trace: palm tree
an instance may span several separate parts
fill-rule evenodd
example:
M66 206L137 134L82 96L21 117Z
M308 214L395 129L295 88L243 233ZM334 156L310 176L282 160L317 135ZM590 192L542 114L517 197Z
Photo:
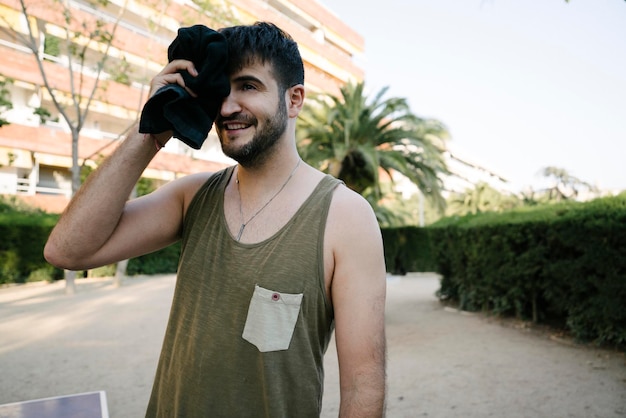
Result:
M348 83L340 89L340 96L316 95L308 102L298 121L298 147L303 158L310 164L344 181L347 186L366 197L381 215L385 212L378 204L382 196L379 178L380 170L387 173L391 180L394 172L405 176L442 209L446 203L441 195L442 181L439 176L448 172L444 159L444 139L449 135L443 125L436 120L420 118L411 113L406 98L383 98L388 88L381 89L370 102L364 94L364 83Z
M446 211L447 216L456 215L465 215L469 213L474 214L482 212L502 212L506 210L512 209L520 204L519 199L514 195L504 194L489 185L485 182L478 182L473 189L467 189L463 192L459 192L453 193L449 196Z
M580 192L586 190L591 194L599 194L599 188L572 175L564 169L551 166L547 166L540 171L542 175L547 178L552 179L552 186L545 190L545 194L547 195L548 201L575 200L579 195Z

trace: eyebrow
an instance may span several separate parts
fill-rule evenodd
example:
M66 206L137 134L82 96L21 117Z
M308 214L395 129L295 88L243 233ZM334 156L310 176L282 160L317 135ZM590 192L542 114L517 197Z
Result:
M246 82L246 81L250 82L250 81L258 83L262 85L266 85L263 81L256 77L251 75L244 75L236 77L231 81L236 82Z

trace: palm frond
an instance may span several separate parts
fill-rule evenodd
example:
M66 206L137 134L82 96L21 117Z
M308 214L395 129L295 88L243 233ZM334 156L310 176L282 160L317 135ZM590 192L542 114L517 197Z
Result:
M395 97L386 98L387 86L368 98L365 94L365 83L348 83L340 88L340 94L336 96L322 95L311 96L298 121L298 146L302 156L309 163L340 178L349 186L366 197L377 211L381 209L378 202L381 198L380 172L386 172L390 179L396 172L407 178L439 207L443 208L444 200L441 194L443 189L441 176L449 173L444 159L445 143L449 133L440 121L421 118L412 113L406 99Z

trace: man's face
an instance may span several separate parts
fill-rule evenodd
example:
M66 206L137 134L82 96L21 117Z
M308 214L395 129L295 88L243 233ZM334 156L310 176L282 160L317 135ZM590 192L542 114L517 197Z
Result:
M244 68L231 76L231 93L223 102L215 124L216 130L224 153L243 165L253 165L263 161L273 147L286 132L288 117L284 94L279 94L277 83L271 73L268 65L257 64Z

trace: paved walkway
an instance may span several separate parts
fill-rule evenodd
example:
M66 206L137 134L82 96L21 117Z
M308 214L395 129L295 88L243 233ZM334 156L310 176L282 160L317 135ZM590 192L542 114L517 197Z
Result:
M439 281L432 275L413 274L406 277L389 279L387 309L389 418L428 417L626 417L626 357L621 353L578 346L526 328L502 325L499 321L442 308L434 296ZM63 283L38 284L0 289L0 404L59 395L100 390L106 390L111 418L143 417L151 386L169 309L175 278L169 275L144 278L129 278L121 288L114 288L109 280L88 279L79 282L77 295L64 296ZM336 417L339 403L335 351L332 345L326 357L327 373L323 418Z

